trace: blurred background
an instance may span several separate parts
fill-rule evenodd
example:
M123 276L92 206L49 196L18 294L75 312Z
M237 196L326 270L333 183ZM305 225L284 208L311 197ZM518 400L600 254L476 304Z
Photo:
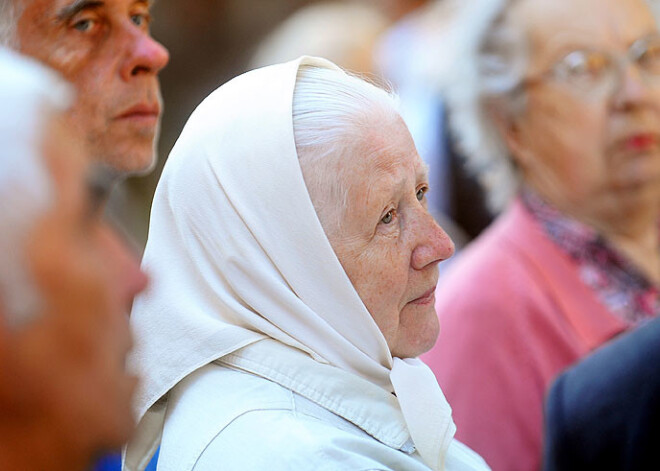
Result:
M159 149L159 161L156 170L148 176L128 179L113 195L108 211L141 251L146 241L151 200L164 163L191 112L209 93L233 77L254 67L293 58L303 53L323 55L352 71L368 75L376 81L384 74L370 62L377 55L374 49L385 32L393 25L409 16L429 2L425 0L350 0L329 2L317 0L196 0L192 3L175 0L158 0L153 9L152 34L170 50L171 62L160 75L165 107ZM385 77L387 82L393 82L392 77ZM296 41L286 39L293 35ZM277 31L279 27L289 31ZM312 45L312 37L318 41Z

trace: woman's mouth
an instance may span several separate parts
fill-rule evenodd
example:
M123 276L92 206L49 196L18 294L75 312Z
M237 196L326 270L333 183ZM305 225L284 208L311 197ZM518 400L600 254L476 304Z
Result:
M623 148L627 151L638 152L642 152L652 150L658 148L658 136L653 133L641 133L628 136L623 141Z
M435 300L435 286L429 290L419 297L410 301L410 304L423 305L433 304Z

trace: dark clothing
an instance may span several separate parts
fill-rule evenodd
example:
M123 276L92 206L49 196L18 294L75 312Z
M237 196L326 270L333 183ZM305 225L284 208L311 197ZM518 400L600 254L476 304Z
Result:
M660 469L660 454L657 447L660 442L660 319L655 319L634 330L615 339L560 375L548 392L546 410L544 467L545 471L598 469L627 470Z

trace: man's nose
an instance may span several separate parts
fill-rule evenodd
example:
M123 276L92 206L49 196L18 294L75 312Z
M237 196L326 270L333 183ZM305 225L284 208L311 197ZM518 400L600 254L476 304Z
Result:
M151 37L149 33L136 27L133 27L125 32L129 37L125 47L127 56L121 70L121 74L123 79L128 81L133 77L144 74L147 75L156 75L166 66L169 61L169 53L165 47L157 41Z

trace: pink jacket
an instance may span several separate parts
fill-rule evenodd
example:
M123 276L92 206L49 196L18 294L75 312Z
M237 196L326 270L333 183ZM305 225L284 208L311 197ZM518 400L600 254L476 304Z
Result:
M440 280L436 293L436 306L440 321L440 336L434 348L422 357L434 372L453 410L457 431L456 437L482 455L494 471L538 470L541 464L544 393L555 375L582 356L628 327L624 322L613 316L579 278L576 266L546 235L520 201L516 201L477 241L466 249Z

